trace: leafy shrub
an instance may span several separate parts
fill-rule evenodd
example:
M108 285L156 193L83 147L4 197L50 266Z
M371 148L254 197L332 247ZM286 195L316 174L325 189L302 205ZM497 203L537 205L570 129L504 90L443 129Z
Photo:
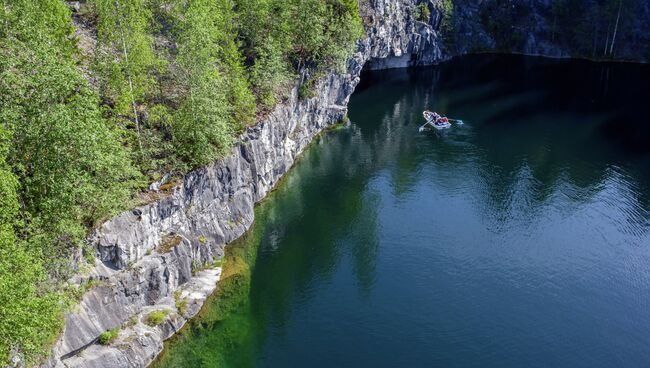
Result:
M173 295L175 300L175 305L180 315L185 316L187 312L187 307L188 303L187 299L182 298L180 290L176 290Z
M431 15L431 13L427 3L425 2L426 3L421 3L417 5L414 9L414 16L416 20L423 22L428 23Z
M99 335L98 342L102 345L108 345L118 337L120 329L119 328L115 328L115 329L108 330Z
M159 311L154 311L150 313L146 316L145 322L148 326L153 327L160 325L165 319L170 312L169 310L157 310Z

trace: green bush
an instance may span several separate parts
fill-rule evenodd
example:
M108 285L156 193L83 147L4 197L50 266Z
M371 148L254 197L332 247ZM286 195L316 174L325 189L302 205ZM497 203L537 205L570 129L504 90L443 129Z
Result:
M428 23L429 19L430 19L431 13L427 3L425 2L426 3L421 3L417 5L414 9L414 15L415 19L419 21Z
M160 325L165 319L169 314L171 312L168 310L157 310L159 311L154 311L150 313L146 316L145 322L148 326L153 327Z
M312 80L308 80L299 86L298 93L299 99L303 100L315 97L316 93L315 92L315 88L314 81Z
M118 337L120 329L119 328L115 328L115 329L108 330L99 335L98 342L102 345L108 345Z
M176 290L173 295L175 300L175 305L180 315L185 316L187 312L187 307L188 303L187 299L182 298L181 295L181 290Z

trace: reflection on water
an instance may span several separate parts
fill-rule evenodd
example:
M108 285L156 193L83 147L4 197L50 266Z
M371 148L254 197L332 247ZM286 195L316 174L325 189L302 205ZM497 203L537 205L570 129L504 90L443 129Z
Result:
M226 276L201 316L168 346L157 367L346 366L551 366L576 367L645 366L650 358L650 185L649 68L645 66L557 61L519 57L472 56L458 59L438 67L413 71L399 70L367 74L350 104L351 127L325 135L311 147L276 192L256 210L257 221L249 235L228 250ZM417 132L425 107L467 121L442 134Z

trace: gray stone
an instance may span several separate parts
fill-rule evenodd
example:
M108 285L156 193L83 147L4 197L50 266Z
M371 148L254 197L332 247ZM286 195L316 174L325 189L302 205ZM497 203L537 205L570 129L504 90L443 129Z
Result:
M412 16L417 0L369 0L361 2L360 9L366 28L367 37L357 42L357 48L344 73L330 73L316 83L316 95L312 98L300 101L296 87L288 99L274 108L266 117L243 133L230 155L208 166L186 174L181 184L169 195L154 202L123 213L101 225L88 241L97 249L97 265L88 273L76 276L72 281L102 280L100 285L87 292L77 307L65 315L65 329L55 346L48 367L145 367L163 350L163 342L181 328L189 318L197 314L207 297L213 292L220 275L220 268L204 268L223 256L225 246L245 233L254 221L254 205L265 197L292 166L296 158L322 130L345 118L348 101L358 83L362 68L381 69L433 64L449 58L438 31L442 20L440 0L427 0L433 12L428 23L416 21ZM474 47L494 49L494 42L477 21L480 2L467 1L464 7L457 10L464 21L459 37L467 41L456 46L456 54L470 53ZM540 41L532 31L525 43L525 53L563 57L566 51ZM172 311L163 323L153 328L142 322L149 312L164 309ZM120 327L119 338L109 346L98 345L97 340L101 332ZM175 297L187 301L184 313L176 309ZM170 179L167 175L161 182L152 184L150 190L158 193L162 184Z
M265 197L292 166L296 158L323 129L345 118L349 98L359 81L359 76L367 61L373 59L389 59L383 67L433 63L441 60L441 53L436 44L437 35L431 26L411 20L413 2L375 1L363 12L376 25L369 29L369 37L358 42L358 50L351 59L346 73L332 73L317 81L315 98L299 100L297 88L293 90L289 99L272 110L268 116L244 132L230 155L210 165L187 174L180 185L169 196L121 214L101 225L88 241L97 249L97 264L89 274L75 277L76 282L92 279L103 280L100 285L87 292L77 307L66 315L64 332L57 343L48 366L57 367L143 367L149 364L163 348L163 341L171 336L199 311L204 301L214 290L221 270L211 269L196 273L192 270L210 264L223 256L225 246L245 233L253 223L254 205ZM141 323L149 311L168 308L172 312L165 323L153 328ZM97 340L101 332L120 327L120 337L109 346L98 345ZM184 316L175 307L174 294L188 301ZM179 242L165 253L160 245L174 238ZM155 191L160 190L160 182L150 188ZM134 318L138 320L135 326L128 325Z
M253 223L254 205L265 197L292 166L296 158L323 129L345 118L349 98L359 81L359 76L367 61L373 59L393 59L385 65L400 66L440 61L442 55L436 45L437 35L431 26L411 20L413 2L376 1L364 11L376 26L369 29L369 37L358 42L358 50L351 59L346 73L332 73L317 81L315 98L299 100L297 88L293 90L289 99L272 110L268 116L244 132L230 155L210 165L187 174L180 185L169 196L121 214L101 225L89 240L96 247L98 264L86 275L74 278L79 282L90 279L103 279L100 285L87 292L78 306L66 315L64 332L54 348L49 366L82 367L143 367L149 364L163 348L163 342L199 311L202 304L215 288L219 269L210 269L197 273L192 270L213 262L224 255L224 246L244 234ZM148 311L167 308L173 312L162 326L152 328L141 323ZM97 340L101 332L120 327L120 338L109 346L98 345ZM172 297L178 290L188 301L187 311L181 316ZM161 244L175 238L179 243L164 254ZM133 317L140 320L135 326L128 326ZM158 183L150 188L157 191L161 187Z

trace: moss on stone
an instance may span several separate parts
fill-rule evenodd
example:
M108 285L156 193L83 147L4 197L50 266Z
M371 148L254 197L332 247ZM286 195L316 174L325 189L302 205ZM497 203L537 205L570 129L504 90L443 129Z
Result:
M168 235L164 237L162 243L157 247L157 251L162 254L171 252L172 250L182 242L182 237L178 235L174 234L175 235Z

